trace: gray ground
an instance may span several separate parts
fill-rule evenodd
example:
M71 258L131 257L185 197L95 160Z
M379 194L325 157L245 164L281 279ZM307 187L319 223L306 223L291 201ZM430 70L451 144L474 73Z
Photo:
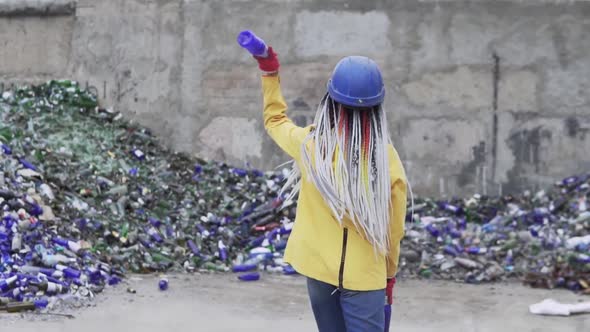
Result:
M308 303L304 281L302 277L263 276L263 281L248 283L238 282L232 275L172 275L170 279L170 289L164 293L157 289L157 276L139 276L128 279L129 285L121 285L107 290L96 299L91 307L66 311L75 315L74 319L49 316L37 316L13 314L0 314L0 331L57 332L115 332L139 331L143 332L194 331L220 332L225 331L299 331L317 331ZM452 283L407 280L398 283L391 331L495 331L569 331L590 332L590 314L571 317L540 317L528 313L528 306L549 297L565 302L589 301L590 297L576 295L567 291L534 290L517 284L500 284L475 286ZM135 288L138 292L132 295L125 291L128 286Z

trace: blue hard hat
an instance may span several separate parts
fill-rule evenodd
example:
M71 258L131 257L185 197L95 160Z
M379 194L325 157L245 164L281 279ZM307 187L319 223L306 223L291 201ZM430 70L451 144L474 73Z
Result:
M348 56L338 62L327 85L329 95L335 101L346 106L357 107L372 107L380 104L384 101L385 90L381 74L377 64L372 59L362 56Z

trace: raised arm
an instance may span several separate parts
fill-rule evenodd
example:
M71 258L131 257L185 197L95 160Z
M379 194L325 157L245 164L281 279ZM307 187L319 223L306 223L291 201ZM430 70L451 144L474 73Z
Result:
M397 272L400 253L400 243L405 231L405 223L407 200L407 182L404 169L397 153L393 147L391 147L390 154L390 171L392 184L391 185L391 214L390 227L390 250L387 259L387 278L394 278Z
M301 145L304 139L309 132L309 128L303 128L295 125L286 113L288 108L281 91L280 82L280 78L278 74L279 62L272 48L269 48L268 56L265 58L256 57L260 65L260 68L266 73L262 76L263 110L264 125L267 132L278 145L282 149L294 159L299 160L301 149Z

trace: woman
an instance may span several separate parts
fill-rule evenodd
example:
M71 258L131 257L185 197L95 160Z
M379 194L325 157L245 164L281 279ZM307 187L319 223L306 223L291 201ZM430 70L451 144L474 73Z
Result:
M358 56L346 57L338 63L328 84L328 92L321 101L313 125L303 128L295 125L286 115L287 106L280 90L279 60L270 46L267 58L255 57L263 73L262 86L264 101L264 125L269 135L295 161L295 177L301 177L294 189L299 194L296 220L286 249L285 260L298 272L307 277L308 291L314 315L320 332L382 332L384 328L384 296L391 305L406 212L407 182L401 161L390 141L385 114L381 105L384 98L384 87L379 69L373 60Z

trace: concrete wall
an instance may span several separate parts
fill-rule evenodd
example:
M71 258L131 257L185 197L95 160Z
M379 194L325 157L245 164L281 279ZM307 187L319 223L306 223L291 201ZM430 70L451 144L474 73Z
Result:
M173 147L207 157L271 168L288 159L269 139L262 128L259 74L253 60L235 43L236 34L245 27L254 30L278 50L282 64L283 91L291 107L290 113L301 125L310 122L334 64L344 55L360 54L372 57L381 65L388 89L386 107L390 113L390 131L418 194L465 195L480 192L516 191L526 187L544 186L573 173L590 172L590 3L583 1L486 1L242 0L79 0L72 9L72 1L46 0L0 1L0 78L5 82L41 80L58 77L71 77L97 88L102 104L110 105L151 128Z

